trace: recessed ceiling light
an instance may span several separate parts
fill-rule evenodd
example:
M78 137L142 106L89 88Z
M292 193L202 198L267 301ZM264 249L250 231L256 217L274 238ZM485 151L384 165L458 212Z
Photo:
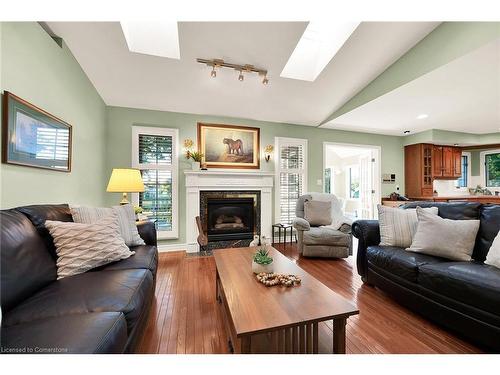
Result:
M308 81L314 81L358 26L360 22L338 23L330 20L321 22L313 21L309 23L280 75L282 77Z
M404 134L408 134L411 132L409 130L405 130L404 133Z
M422 113L424 114L419 114L416 118L420 120L423 119L425 119L429 117L428 114Z
M455 148L456 147L460 145L457 143L454 144Z
M122 21L120 22L129 50L132 52L176 59L180 59L180 50L179 43L177 21L149 21L145 22L137 21Z

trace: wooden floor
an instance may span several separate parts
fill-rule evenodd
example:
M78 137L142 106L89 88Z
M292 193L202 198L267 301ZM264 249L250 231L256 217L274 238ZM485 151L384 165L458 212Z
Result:
M295 245L274 246L301 267L337 293L357 304L361 314L348 319L347 330L347 353L478 353L479 349L395 303L379 289L363 285L355 269L355 260L352 256L344 260L315 259L299 258ZM228 353L228 340L223 328L220 312L215 300L215 265L213 257L186 256L185 252L160 253L157 279L156 296L144 337L137 352L144 353ZM332 338L332 323L321 323L320 334L320 352L331 352Z

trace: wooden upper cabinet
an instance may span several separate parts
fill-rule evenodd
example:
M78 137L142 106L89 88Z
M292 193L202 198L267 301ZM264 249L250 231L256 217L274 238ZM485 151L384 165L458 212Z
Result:
M454 172L454 177L459 178L461 177L462 173L462 150L459 148L454 148L453 156Z
M455 176L454 163L454 148L452 147L448 147L444 146L446 147L442 147L442 177L450 177L450 178Z
M443 175L443 147L441 146L433 145L432 152L433 177L442 177Z
M443 146L428 144L416 144L405 146L405 191L407 196L411 198L418 197L433 197L433 181L436 179L456 179L461 177L462 152L460 148L448 146Z

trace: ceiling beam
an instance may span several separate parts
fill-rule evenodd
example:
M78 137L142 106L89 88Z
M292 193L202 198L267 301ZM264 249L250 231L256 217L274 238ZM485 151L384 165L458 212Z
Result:
M321 122L320 126L395 89L472 51L495 39L500 37L500 22L443 22L430 33L359 92L339 108L335 109L333 113Z

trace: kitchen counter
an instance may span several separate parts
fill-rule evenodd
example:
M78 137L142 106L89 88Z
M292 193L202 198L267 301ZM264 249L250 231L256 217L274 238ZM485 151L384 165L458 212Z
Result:
M427 201L443 202L454 201L473 201L483 203L489 203L500 204L500 196L490 195L453 195L449 196L436 196L428 197L430 196L424 197L410 197L410 199L414 201L418 200Z

